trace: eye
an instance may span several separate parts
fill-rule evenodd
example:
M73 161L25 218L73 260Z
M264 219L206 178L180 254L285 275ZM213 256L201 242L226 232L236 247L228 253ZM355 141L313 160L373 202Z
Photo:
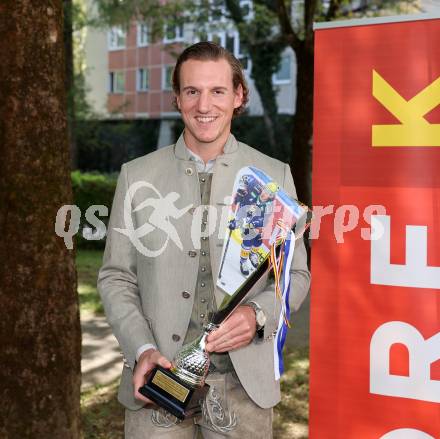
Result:
M214 90L214 94L218 95L222 95L225 94L225 91L221 89L217 89L219 90Z
M188 89L186 93L189 96L193 96L197 94L197 90L193 89Z

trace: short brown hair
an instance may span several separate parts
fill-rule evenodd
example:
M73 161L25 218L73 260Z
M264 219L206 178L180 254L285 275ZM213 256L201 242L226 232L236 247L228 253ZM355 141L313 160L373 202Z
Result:
M226 59L232 70L233 89L236 90L240 84L243 90L243 101L239 108L234 109L234 117L244 112L248 100L249 90L242 70L242 66L239 60L231 53L216 43L204 41L191 45L182 52L178 58L172 74L172 85L175 95L180 94L180 72L182 64L186 61L191 59L203 61L211 60L216 61L222 59ZM178 110L176 97L174 97L173 104Z

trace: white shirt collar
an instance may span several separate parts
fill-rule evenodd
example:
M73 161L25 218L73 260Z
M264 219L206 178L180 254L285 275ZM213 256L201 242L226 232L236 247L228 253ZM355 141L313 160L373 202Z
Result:
M216 159L215 158L210 160L206 163L202 160L200 156L195 153L191 150L185 145L186 148L189 155L190 160L195 162L197 171L199 173L213 173L213 169L215 164Z

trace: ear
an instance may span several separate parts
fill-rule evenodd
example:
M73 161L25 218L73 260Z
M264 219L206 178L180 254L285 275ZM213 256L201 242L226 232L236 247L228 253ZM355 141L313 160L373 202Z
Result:
M243 89L241 84L239 84L237 88L234 92L235 95L234 100L234 109L235 109L241 106L243 101Z
M181 107L180 96L176 94L175 93L176 103L179 111L181 111Z

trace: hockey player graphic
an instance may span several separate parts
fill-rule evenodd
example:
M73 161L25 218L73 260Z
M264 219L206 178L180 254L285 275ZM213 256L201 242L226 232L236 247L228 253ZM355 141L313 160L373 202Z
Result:
M232 231L238 228L240 229L242 240L240 256L240 271L244 276L248 276L252 268L257 268L260 262L259 249L263 242L262 237L262 233L265 222L270 216L272 212L273 201L279 188L276 183L270 182L265 185L261 183L252 175L246 174L241 178L234 201L237 207L237 212L236 217L229 222L229 229Z

